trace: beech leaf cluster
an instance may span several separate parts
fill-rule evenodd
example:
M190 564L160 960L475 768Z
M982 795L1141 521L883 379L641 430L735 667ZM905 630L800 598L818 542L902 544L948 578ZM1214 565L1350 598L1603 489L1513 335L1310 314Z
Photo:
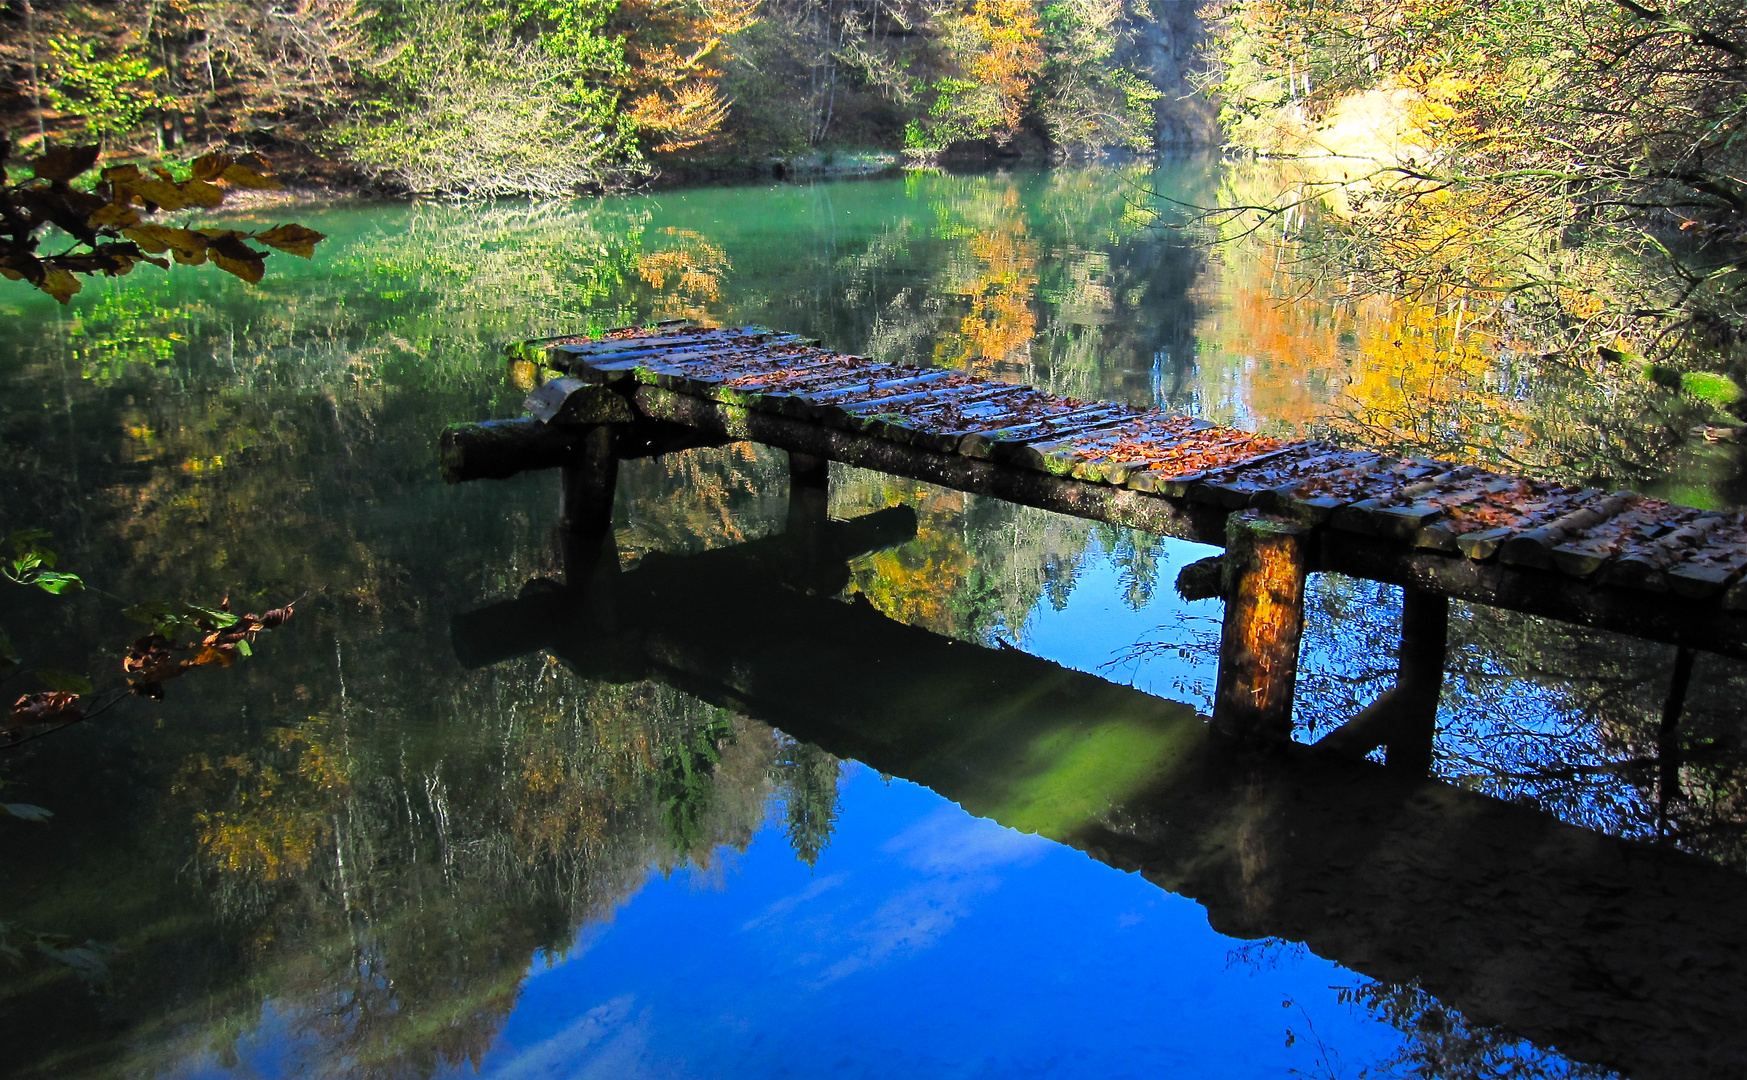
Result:
M188 179L179 180L167 168L124 164L103 168L90 190L82 190L74 183L97 166L100 150L97 145L54 146L25 164L31 176L16 183L0 184L0 276L25 282L65 304L83 288L82 278L94 275L124 276L142 262L167 270L172 262L193 266L209 263L253 285L263 280L269 249L309 259L325 234L293 222L263 230L205 229L147 221L151 215L213 209L222 204L231 189L270 190L280 187L263 160L254 155L206 154L190 162ZM42 250L52 228L73 242L63 250L47 254ZM0 139L0 163L10 157L12 144Z

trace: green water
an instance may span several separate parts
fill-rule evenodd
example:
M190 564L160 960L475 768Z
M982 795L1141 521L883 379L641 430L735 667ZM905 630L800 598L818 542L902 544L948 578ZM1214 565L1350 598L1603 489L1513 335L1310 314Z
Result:
M1231 181L1212 163L683 191L565 205L379 206L274 211L331 234L312 263L276 256L259 288L202 269L94 282L66 309L23 289L0 292L4 527L49 530L88 590L59 599L8 586L3 611L13 641L35 661L117 679L119 651L140 631L118 613L156 598L255 610L297 601L297 615L233 670L201 670L83 725L0 755L4 800L44 805L49 823L0 818L0 920L21 958L0 967L0 1075L429 1075L529 1062L510 1054L589 1017L621 1016L602 986L682 970L715 1006L765 986L815 983L711 952L781 891L870 878L915 822L979 818L1095 851L1018 856L1003 903L894 982L832 982L835 1004L772 1003L759 1017L707 1028L710 1051L613 1058L589 1043L551 1070L622 1075L854 1073L794 1037L794 1015L842 1040L864 1075L969 1075L966 1040L1034 1040L1039 1075L1149 1075L1159 1053L1202 1075L1276 1076L1317 1067L1310 1041L1282 1043L1277 992L1298 1001L1353 1062L1426 1052L1412 978L1458 987L1445 955L1377 970L1294 909L1272 918L1197 871L1245 849L1245 822L1281 822L1294 777L1262 777L1259 802L1207 821L1188 847L1113 854L1088 823L1146 803L1161 788L1238 790L1198 762L1207 607L1179 603L1168 582L1203 551L871 475L835 476L832 510L839 517L911 505L919 516L913 540L851 560L847 590L907 630L850 628L818 683L739 696L719 689L763 672L758 650L729 663L681 632L791 592L714 595L704 576L675 573L662 612L702 596L696 616L661 631L686 648L680 668L576 671L537 651L463 668L450 619L559 577L550 476L445 488L435 473L435 438L444 423L520 412L503 342L655 318L760 323L887 359L968 367L1083 397L1157 403L1252 428L1321 431L1358 408L1393 409L1552 467L1647 485L1708 506L1739 497L1732 454L1679 437L1689 418L1678 401L1653 401L1635 426L1583 386L1530 384L1503 358L1454 407L1441 380L1367 343L1422 339L1435 352L1440 326L1326 300L1275 301L1279 270L1263 257L1153 227L1149 189L1210 202ZM1440 774L1465 789L1535 798L1569 822L1649 837L1660 826L1637 757L1653 728L1667 656L1642 644L1601 642L1529 621L1460 612ZM779 453L741 447L627 465L615 510L625 566L656 572L650 553L725 549L782 530L787 466ZM1322 582L1301 704L1305 727L1348 713L1384 681L1396 599L1364 583ZM1728 866L1740 862L1736 772L1725 755L1695 780L1688 846ZM982 684L956 684L943 642L1015 643L1057 665L1019 670L1009 713L988 708ZM1261 981L1224 961L1236 938L1312 940L1312 952ZM1719 732L1740 726L1733 667L1705 659L1692 708ZM1096 935L1149 904L1177 903L1144 948ZM1069 667L1188 701L1106 700ZM1481 1042L1504 1058L1556 1025L1488 1030ZM1394 795L1330 811L1331 829L1362 829ZM555 1006L536 977L552 963L581 985ZM928 669L884 709L835 713ZM676 990L637 984L677 1013L703 1007ZM878 1022L895 999L936 1002L913 1017ZM858 656L890 674L861 687L846 675ZM1372 987L1363 1008L1329 990L1332 979ZM915 884L855 887L876 908ZM803 919L767 948L802 954ZM1206 954L1158 977L1158 956ZM1149 1015L1180 1008L1186 1020L1156 1032Z

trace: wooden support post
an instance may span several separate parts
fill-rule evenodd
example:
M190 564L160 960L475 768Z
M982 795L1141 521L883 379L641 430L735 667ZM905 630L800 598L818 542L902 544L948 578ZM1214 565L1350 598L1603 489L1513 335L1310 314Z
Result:
M792 451L789 455L790 467L790 485L786 532L797 539L803 550L811 552L821 536L826 523L829 498L829 459Z
M1674 669L1662 714L1658 736L1657 820L1659 833L1665 829L1668 805L1679 790L1679 774L1682 758L1679 724L1693 667L1694 652L1686 646L1677 646Z
M1225 610L1213 715L1214 727L1249 742L1283 742L1290 739L1292 703L1303 620L1303 594L1308 565L1306 526L1249 510L1229 516L1224 561Z
M788 530L793 532L800 528L810 528L826 520L829 494L829 460L792 450L789 454L790 476L788 519Z
M1404 589L1397 683L1392 692L1397 700L1398 718L1385 744L1387 765L1421 773L1430 772L1438 706L1442 688L1447 651L1448 599L1441 594L1409 587Z
M1396 684L1358 714L1314 744L1318 750L1362 758L1380 745L1386 747L1386 761L1390 766L1422 773L1430 770L1438 704L1442 688L1447 651L1448 599L1440 593L1408 587L1404 589Z
M578 450L572 461L563 467L559 525L562 531L583 536L597 536L610 532L614 496L619 462L615 445L617 432L612 425L600 425L590 429L582 436Z
M829 497L829 459L790 450L790 483L786 533L794 542L798 568L806 578L816 577L828 561L822 548L828 519L827 512Z
M617 448L619 433L614 425L601 424L581 434L573 460L561 469L561 496L558 540L566 586L580 597L592 624L604 630L616 625L614 578L620 569L612 525L612 512L619 462Z

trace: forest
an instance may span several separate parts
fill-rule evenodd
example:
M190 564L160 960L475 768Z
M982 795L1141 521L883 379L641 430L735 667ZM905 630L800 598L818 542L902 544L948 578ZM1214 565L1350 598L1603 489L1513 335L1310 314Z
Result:
M1293 247L1304 281L1425 302L1522 341L1564 374L1608 379L1611 367L1642 374L1726 410L1743 410L1747 330L1747 162L1747 15L1727 0L1513 0L1471 5L1425 0L1191 2L980 0L499 0L462 6L433 0L100 0L10 0L0 7L0 120L20 162L52 143L100 144L106 159L172 166L209 152L261 153L295 189L452 197L557 196L701 179L1020 159L1049 160L1197 145L1298 162L1285 185L1226 194L1187 216L1222 239L1275 231Z
M282 167L381 190L466 196L555 195L619 186L691 168L836 149L905 151L920 157L974 144L993 154L1077 153L1111 146L1150 149L1152 105L1161 96L1138 69L1135 44L1147 17L1145 4L1111 0L1041 5L1019 0L951 4L930 0L686 0L505 0L463 5L431 0L306 0L301 3L14 0L3 6L6 125L22 146L29 137L92 140L135 155L187 156L189 148L235 143L274 152Z

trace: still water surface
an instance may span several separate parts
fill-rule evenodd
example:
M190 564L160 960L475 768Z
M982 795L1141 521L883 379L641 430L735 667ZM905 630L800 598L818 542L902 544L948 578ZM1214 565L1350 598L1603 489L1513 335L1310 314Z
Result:
M0 972L0 1074L30 1076L1453 1076L1645 1075L1703 1075L1715 1031L1611 1036L1613 999L1569 972L1506 979L1540 1004L1513 1004L1457 955L1377 928L1419 917L1350 859L1425 867L1365 831L1417 798L1439 822L1493 815L1498 837L1534 832L1558 864L1579 827L1689 850L1709 908L1670 909L1677 929L1728 906L1742 857L1740 772L1722 751L1662 800L1643 761L1653 740L1668 650L1483 611L1457 611L1435 793L1409 792L1362 772L1337 783L1200 771L1201 801L1166 813L1155 785L1200 761L1193 710L1207 708L1218 604L1181 601L1170 581L1205 550L846 469L833 474L835 518L906 504L919 515L915 539L852 559L840 597L806 597L800 617L843 630L840 663L768 707L504 646L502 662L466 667L450 634L455 615L546 591L558 573L553 476L444 488L434 470L434 436L446 422L517 413L523 391L496 351L505 340L669 316L770 325L886 359L963 366L1090 398L1124 398L1281 433L1364 425L1405 442L1484 448L1717 506L1738 500L1739 470L1727 451L1675 442L1574 461L1543 433L1611 419L1580 393L1526 383L1509 342L1464 335L1448 315L1311 298L1284 305L1279 252L1202 249L1181 233L1151 229L1147 187L1205 203L1236 180L1209 161L1150 170L1090 169L674 192L566 205L301 209L296 219L332 234L313 265L277 258L259 289L198 271L94 283L66 309L15 289L0 296L4 526L41 526L91 589L72 598L6 596L5 627L31 654L105 674L134 632L118 609L151 598L270 607L301 596L297 617L240 667L174 682L163 705L132 704L0 761L6 796L54 810L46 825L0 819L0 917L24 963ZM685 589L672 632L700 657L778 673L810 643L778 656L761 618L796 596L651 556L724 550L783 530L787 466L779 453L733 446L626 465L618 490L617 544L624 569ZM1398 596L1370 583L1318 578L1298 713L1307 739L1387 686ZM1007 690L1056 686L1088 710L1031 711L982 742L945 702L1000 693L904 680L951 640L1017 667ZM1512 853L1448 918L1452 940L1515 941L1511 958L1610 956L1617 929L1581 901L1560 927L1478 918L1520 870ZM1717 746L1740 734L1739 666L1701 657L1689 723ZM1296 819L1346 853L1308 873L1272 865ZM1093 835L1122 815L1166 824L1126 852ZM1245 786L1264 795L1210 825L1193 814ZM1111 698L1071 670L1187 704ZM912 638L853 629L869 608L916 631ZM46 960L40 944L102 959L83 974ZM1428 888L1480 866L1390 879Z

